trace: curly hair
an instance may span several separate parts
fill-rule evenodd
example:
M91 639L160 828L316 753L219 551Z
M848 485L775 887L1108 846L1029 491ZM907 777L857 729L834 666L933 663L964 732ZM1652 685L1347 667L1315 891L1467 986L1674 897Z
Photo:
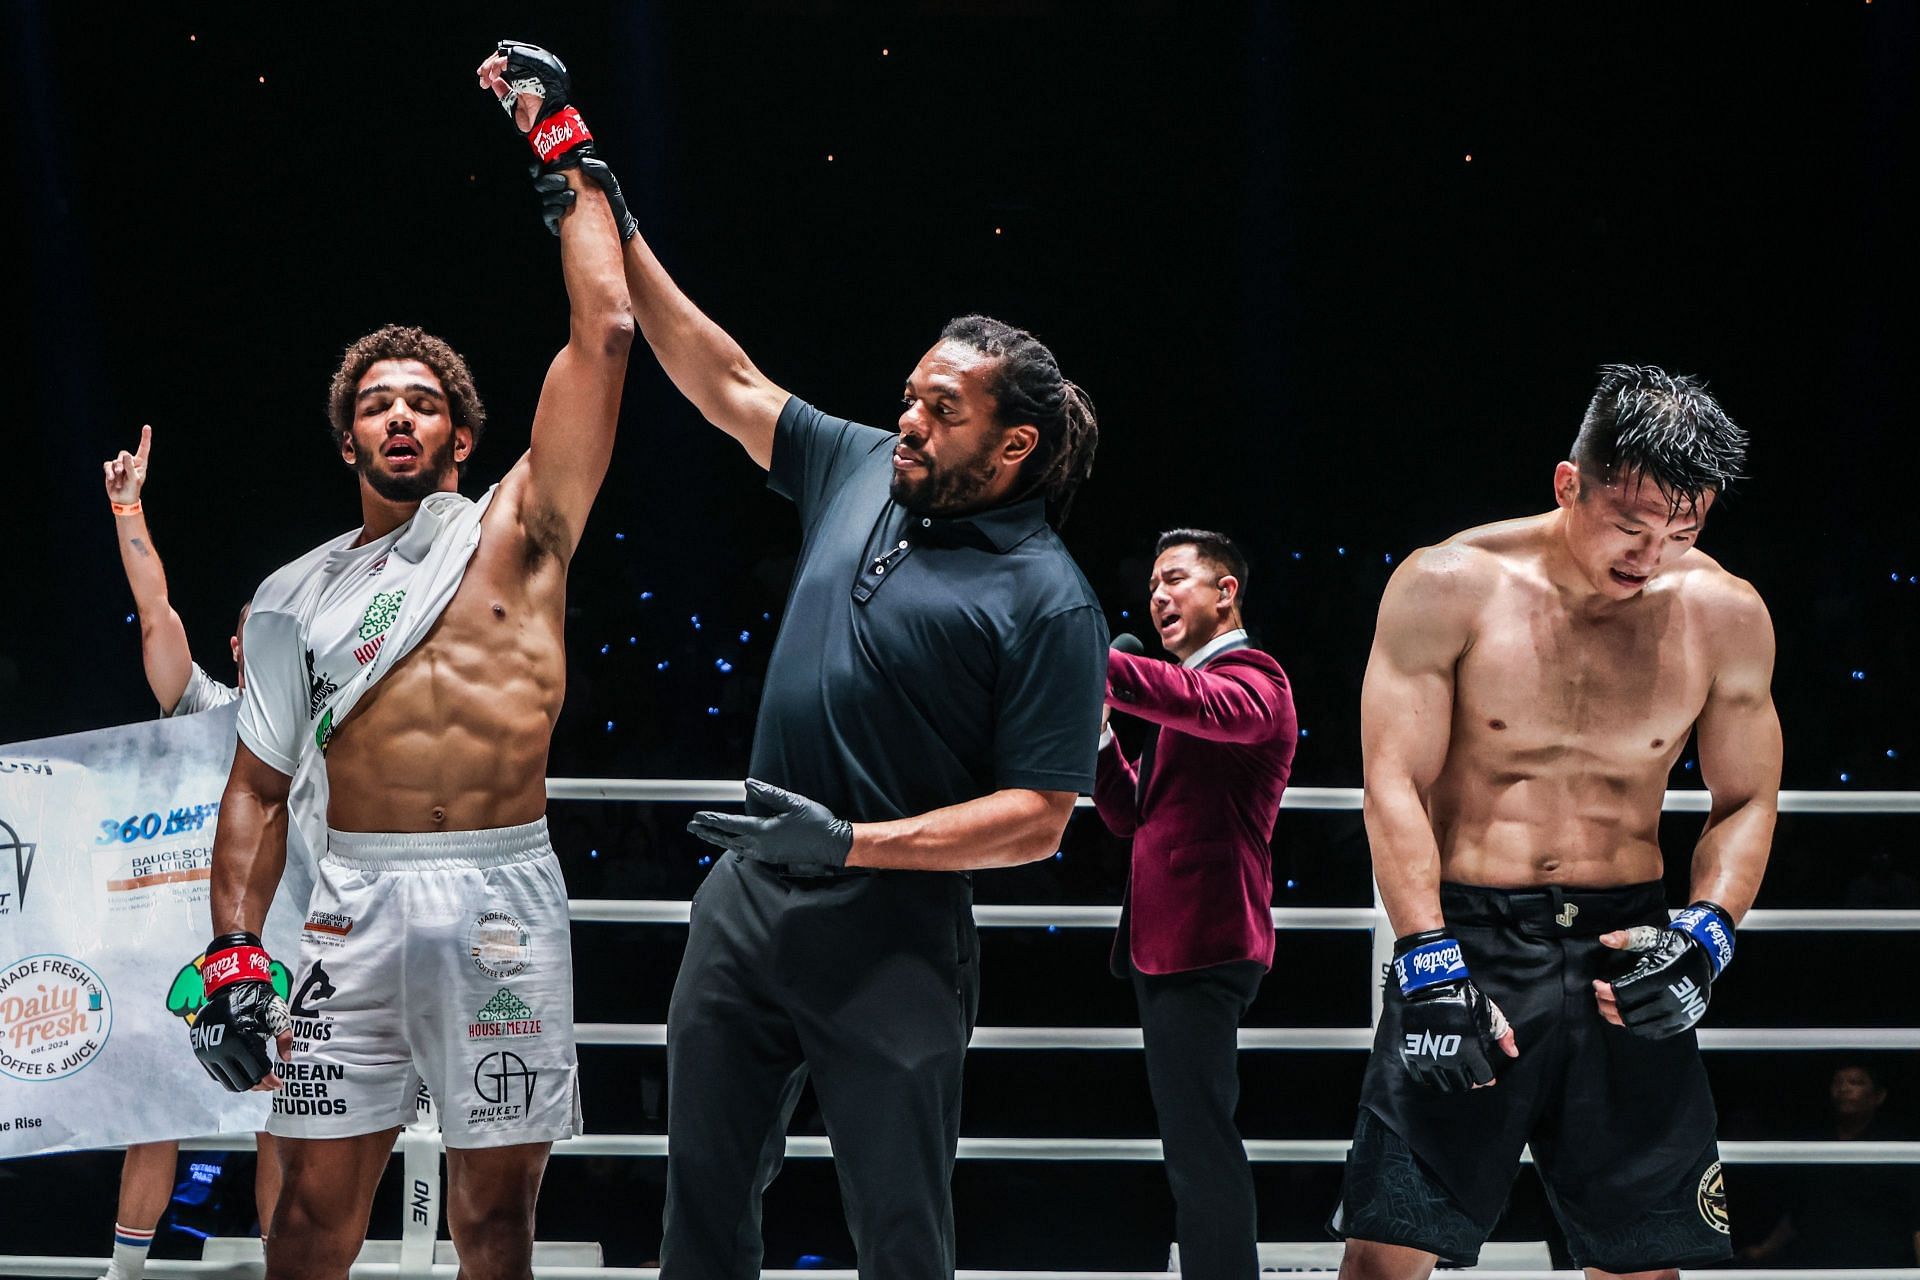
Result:
M372 365L383 360L416 360L428 366L439 379L447 396L450 421L456 426L465 426L471 431L474 451L478 448L485 426L485 412L466 361L446 341L415 326L388 325L362 337L346 348L340 366L332 380L329 393L330 439L336 448L351 430L358 384ZM463 475L466 463L463 459L459 465Z

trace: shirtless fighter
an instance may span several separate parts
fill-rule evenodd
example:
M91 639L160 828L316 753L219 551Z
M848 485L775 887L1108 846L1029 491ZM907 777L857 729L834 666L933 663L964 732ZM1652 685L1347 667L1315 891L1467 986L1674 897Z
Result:
M1555 468L1555 511L1468 531L1408 558L1391 580L1381 606L1362 702L1366 822L1381 896L1398 940L1333 1230L1347 1239L1342 1277L1426 1277L1440 1258L1471 1265L1504 1206L1523 1146L1529 1143L1573 1255L1591 1275L1677 1276L1677 1267L1731 1257L1711 1095L1693 1030L1734 950L1734 927L1753 902L1769 852L1781 765L1781 734L1769 691L1774 648L1770 618L1757 593L1694 547L1712 502L1739 474L1747 440L1697 380L1648 367L1606 366L1570 455ZM1712 808L1691 862L1692 905L1668 922L1658 827L1667 776L1692 732Z
M267 1256L269 1278L344 1277L364 1238L372 1198L399 1127L413 1117L417 1076L439 1105L449 1164L448 1219L465 1277L529 1276L536 1196L552 1141L580 1131L567 901L544 821L546 756L564 688L563 622L567 566L609 462L632 328L615 219L599 184L580 185L577 166L590 147L558 61L505 41L479 72L532 142L544 174L576 188L573 208L555 220L570 309L570 339L550 366L533 419L529 452L477 503L458 494L458 478L481 434L485 417L465 363L447 344L414 328L387 327L352 344L331 388L333 446L358 479L364 524L272 574L257 592L246 626L239 740L213 851L212 941L203 970L208 1001L192 1032L196 1054L231 1089L276 1089L270 1130L282 1139L284 1182ZM258 935L283 864L290 775L311 751L323 751L331 785L326 837L289 1005L270 988Z

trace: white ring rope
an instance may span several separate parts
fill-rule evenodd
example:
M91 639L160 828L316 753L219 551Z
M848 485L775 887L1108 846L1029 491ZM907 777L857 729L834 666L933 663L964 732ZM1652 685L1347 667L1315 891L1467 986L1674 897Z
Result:
M1078 1162L1156 1162L1163 1159L1160 1140L1148 1138L1049 1138L961 1137L956 1155L963 1160ZM1733 1164L1782 1164L1803 1165L1920 1163L1920 1141L1822 1141L1764 1140L1720 1142L1722 1162ZM667 1155L669 1138L663 1134L588 1134L556 1142L551 1149L556 1156L615 1156L657 1158ZM1261 1163L1343 1163L1347 1157L1349 1139L1249 1139L1244 1144L1250 1160ZM182 1150L252 1150L254 1134L242 1133L182 1139ZM831 1159L831 1144L826 1136L796 1135L787 1138L786 1156L790 1159ZM1531 1162L1531 1152L1523 1152L1523 1159Z
M106 1265L105 1259L18 1255L0 1257L0 1275L64 1280L94 1280ZM260 1280L263 1268L259 1262L208 1262L154 1259L147 1262L144 1274L154 1280ZM955 1280L1168 1280L1168 1271L1059 1271L959 1269ZM1730 1273L1740 1280L1804 1280L1821 1273L1833 1280L1915 1280L1920 1271L1912 1268L1879 1268L1807 1270L1743 1268ZM545 1266L535 1262L530 1271L537 1280L658 1280L660 1273L656 1268ZM455 1263L403 1269L399 1263L355 1263L348 1272L350 1280L410 1280L414 1277L452 1280L459 1272ZM1574 1270L1475 1268L1470 1273L1471 1280L1584 1280L1584 1272ZM760 1272L761 1280L858 1280L856 1271L835 1269L799 1270L768 1269ZM1442 1268L1435 1275L1469 1275Z
M744 802L744 781L724 779L640 779L549 777L546 784L549 799L740 804ZM1920 790L1863 791L1787 790L1779 793L1779 811L1805 813L1920 813ZM1362 808L1362 790L1354 788L1296 786L1285 790L1282 809L1357 811ZM1663 808L1669 812L1709 812L1710 792L1693 789L1666 791ZM1077 807L1092 808L1092 800L1082 797Z
M1706 1028L1697 1033L1703 1050L1920 1050L1920 1027L1828 1028ZM975 1029L969 1047L974 1050L1142 1050L1143 1034L1139 1027L1059 1027L983 1026ZM1371 1049L1375 1031L1366 1027L1242 1028L1238 1032L1239 1051L1363 1051ZM577 1023L576 1043L600 1047L657 1048L666 1045L665 1024Z
M1740 924L1741 931L1920 931L1920 909L1837 908L1833 909L1761 909L1750 912ZM974 920L983 927L1117 928L1119 917L1118 906L1062 905L977 905ZM576 923L687 924L691 913L687 900L576 899L569 901L570 917ZM1369 930L1386 924L1385 913L1366 907L1272 908L1275 928L1319 930Z

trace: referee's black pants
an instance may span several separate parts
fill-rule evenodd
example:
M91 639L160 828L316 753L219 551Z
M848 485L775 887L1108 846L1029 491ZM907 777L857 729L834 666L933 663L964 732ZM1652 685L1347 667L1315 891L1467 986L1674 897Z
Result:
M895 872L806 879L733 854L719 861L694 900L688 948L676 982L668 1019L669 1159L662 1280L745 1280L760 1274L759 1195L778 1167L780 1139L803 1080L810 1074L827 1127L861 1276L899 1280L953 1276L955 1262L950 1180L959 1131L962 1063L977 1011L978 977L970 882L958 874Z
M1148 1078L1163 1145L1165 1167L1175 1203L1181 1274L1188 1280L1250 1280L1258 1275L1256 1203L1251 1169L1234 1117L1239 1095L1237 1031L1266 971L1257 961L1240 961L1165 975L1148 975L1129 965L1143 1029Z

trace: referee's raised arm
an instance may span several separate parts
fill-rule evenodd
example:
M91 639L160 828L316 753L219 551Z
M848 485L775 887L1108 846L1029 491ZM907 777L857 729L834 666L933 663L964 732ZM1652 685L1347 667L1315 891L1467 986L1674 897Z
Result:
M623 252L625 274L637 325L670 380L701 412L707 420L735 439L759 467L770 470L776 424L790 394L762 374L732 337L707 316L676 286L640 233L627 237Z

